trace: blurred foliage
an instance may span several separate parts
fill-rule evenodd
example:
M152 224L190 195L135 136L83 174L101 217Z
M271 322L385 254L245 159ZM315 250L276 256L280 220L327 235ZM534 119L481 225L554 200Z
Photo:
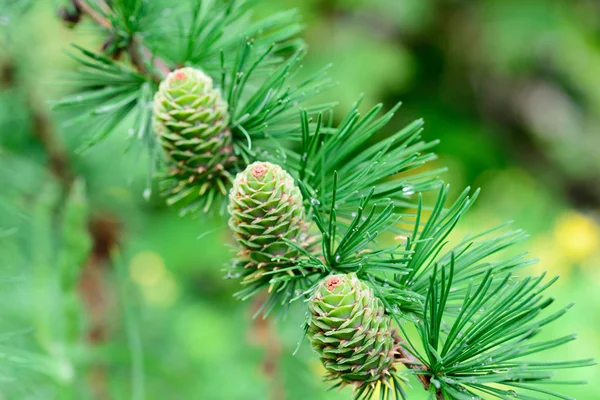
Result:
M326 392L320 365L306 344L292 357L304 316L298 307L276 329L267 322L251 321L252 307L232 300L236 284L222 279L222 269L229 259L229 239L223 221L180 218L157 199L145 201L142 196L146 183L146 161L134 153L122 154L127 134L115 135L85 156L75 156L73 150L81 144L82 133L61 123L63 118L50 114L44 124L58 134L69 157L69 168L79 179L67 185L46 168L50 160L33 122L37 113L51 113L44 104L69 92L70 88L55 84L58 72L74 68L74 63L61 51L79 34L64 28L54 16L59 1L0 2L0 244L2 300L0 307L0 399L91 399L90 386L102 380L114 399L349 399L349 391ZM257 15L297 6L308 28L304 34L311 48L304 67L307 74L332 61L331 75L340 82L319 100L341 100L336 115L340 119L361 92L365 109L382 100L388 107L401 100L404 104L392 121L388 133L419 117L426 119L426 140L440 139L438 166L450 166L445 178L457 189L470 184L484 189L458 234L481 230L511 219L532 236L525 246L542 261L530 268L563 276L553 291L558 298L575 300L577 304L554 330L555 337L577 331L581 338L567 348L573 358L597 357L600 353L600 237L599 219L600 203L600 76L600 3L590 0L491 0L483 2L430 0L285 0L257 4ZM98 250L97 236L82 227L98 220L111 222L123 250L111 258L114 267L108 277L120 290L112 294L110 339L95 347L81 337L92 316L82 311L80 301L67 289L74 286L73 271L61 265L91 262L84 254ZM576 371L570 378L588 380L590 385L566 388L567 394L580 399L594 399L600 390L600 367ZM55 225L56 212L68 216L63 227ZM100 359L103 373L96 377L92 360ZM91 46L96 42L92 29L83 29ZM415 380L411 394L422 392Z

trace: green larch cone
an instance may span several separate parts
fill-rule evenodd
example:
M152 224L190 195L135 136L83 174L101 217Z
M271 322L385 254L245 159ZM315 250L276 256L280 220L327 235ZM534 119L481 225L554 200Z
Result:
M379 383L388 384L391 373L395 371L394 362L397 350L391 325L391 317L385 314L384 306L367 285L358 279L354 273L328 276L320 282L308 303L309 309L308 334L313 348L318 354L328 374L327 378L331 380L340 380L344 384L352 384L359 388L367 384L374 387Z
M304 220L304 212L302 195L291 176L279 166L268 162L255 162L237 175L229 195L229 225L240 248L238 264L243 265L245 278L250 280L259 278L267 271L271 271L291 265L300 255L300 250L283 240L286 239L296 243L299 247L305 247L308 237L306 233L307 225Z
M219 90L214 88L211 77L199 70L185 67L171 72L161 83L154 97L153 110L153 124L167 157L169 168L166 184L166 193L169 197L170 205L183 199L186 204L202 203L209 208L214 196L219 193L226 195L231 178L226 168L234 161L231 132L228 127L229 121L228 107Z

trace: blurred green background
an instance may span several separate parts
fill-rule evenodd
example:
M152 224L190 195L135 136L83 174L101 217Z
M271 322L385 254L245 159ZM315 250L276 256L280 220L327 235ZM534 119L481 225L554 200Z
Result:
M256 15L297 7L307 26L304 36L310 47L303 67L310 72L332 62L331 76L339 83L320 98L338 101L337 116L341 116L362 92L365 109L381 101L388 107L403 102L387 133L420 116L426 120L426 140L441 139L436 165L450 167L444 178L456 193L469 185L484 190L473 210L459 226L457 235L480 231L510 220L532 235L522 248L542 260L528 272L562 276L551 292L559 304L576 303L567 316L550 326L546 335L556 337L577 332L579 340L546 355L547 359L600 357L600 86L600 3L593 0L334 0L283 0L258 2ZM299 399L350 399L350 391L326 392L320 364L306 343L292 356L301 334L303 311L297 306L285 321L252 321L252 304L237 303L232 297L238 283L224 280L222 270L230 258L230 239L222 219L200 220L179 217L156 196L145 201L147 162L137 152L122 152L127 140L127 123L95 149L80 157L71 152L80 144L82 133L64 124L60 115L50 114L48 121L69 151L72 168L84 181L92 217L93 250L101 260L103 241L119 241L124 251L109 280L128 283L106 297L109 324L93 348L69 345L68 335L53 333L64 315L52 316L54 294L29 295L53 279L51 270L26 270L3 264L0 361L0 399L92 398L89 387L99 386L114 399L132 399L134 394L149 399ZM34 111L73 89L59 83L59 74L76 66L63 52L73 42L99 47L92 28L66 29L56 18L56 1L38 1L1 46L0 141L2 188L17 188L19 199L46 191L53 193L52 180L42 167L49 161L35 133ZM562 388L562 392L579 399L597 399L600 392L600 367L567 373L566 378L590 381L588 385ZM42 224L34 210L23 204L17 223ZM32 250L41 259L50 243L36 243ZM415 380L410 398L425 398ZM0 8L0 29L12 23ZM85 322L70 322L76 331L84 329ZM3 209L2 222L9 220L10 208ZM76 301L61 294L60 305ZM7 83L16 72L18 85ZM9 260L7 246L0 260ZM10 352L23 347L23 353Z

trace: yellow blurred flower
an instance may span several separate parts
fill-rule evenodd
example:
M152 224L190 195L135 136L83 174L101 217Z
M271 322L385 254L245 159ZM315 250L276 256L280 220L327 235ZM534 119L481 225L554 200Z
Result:
M567 211L560 214L556 220L554 226L554 236L556 245L560 247L562 253L572 262L580 262L590 257L600 249L600 229L593 219L583 214L573 211Z
M600 252L599 252L593 256L587 259L582 263L582 271L585 273L586 277L590 279L592 284L596 285L596 286L600 287Z
M557 245L554 237L550 234L542 234L533 237L530 253L532 257L539 258L540 261L536 263L531 267L535 275L539 275L546 271L548 277L553 277L560 274L563 278L569 276L573 265L571 261L567 258L561 248ZM559 284L564 282L563 279L559 279Z
M163 259L156 253L148 251L146 252L141 252L135 255L130 262L129 266L129 270L131 278L135 283L141 286L150 286L155 284L165 276L166 271Z
M142 291L146 300L151 304L157 307L165 308L174 304L179 296L179 286L170 274L166 274L162 280L151 286L142 287Z
M179 288L176 282L166 268L162 258L159 254L148 251L139 253L133 257L129 264L129 271L132 281L141 287L145 299L154 306L161 307L167 307L173 304L177 299L179 295Z

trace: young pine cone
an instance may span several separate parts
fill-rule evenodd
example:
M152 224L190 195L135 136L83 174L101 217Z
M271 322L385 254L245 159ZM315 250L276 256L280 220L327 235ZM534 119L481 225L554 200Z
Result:
M192 68L181 68L170 73L161 83L159 89L155 94L153 106L153 123L155 131L166 154L169 167L166 189L170 205L182 200L185 205L192 205L202 197L216 191L226 195L229 178L227 167L234 161L231 132L228 127L229 121L228 107L219 90L214 88L211 77L199 70Z
M266 272L293 265L301 254L300 250L283 239L289 240L302 248L308 248L309 236L306 231L308 226L304 219L304 211L302 195L291 176L279 166L268 162L255 162L237 175L229 195L229 225L240 248L238 264L242 265L246 279L258 279Z
M308 303L310 315L309 319L308 334L313 348L318 354L328 374L328 379L333 380L339 379L346 384L352 384L358 387L367 384L374 386L379 382L386 383L392 370L394 372L394 358L396 354L396 347L391 328L391 317L385 314L383 304L373 293L372 289L358 279L354 273L328 276L320 282Z

